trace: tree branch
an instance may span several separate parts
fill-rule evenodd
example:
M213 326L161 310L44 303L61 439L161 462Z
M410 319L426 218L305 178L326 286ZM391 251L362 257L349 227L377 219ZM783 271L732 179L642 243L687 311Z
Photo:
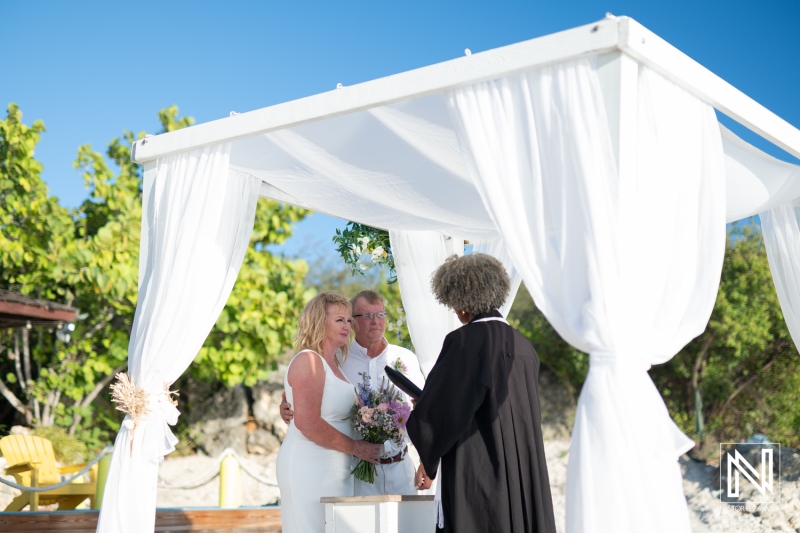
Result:
M30 351L29 334L27 327L21 328L22 344L23 369L26 387L29 387L32 380Z
M0 380L0 393L17 411L25 416L27 421L32 418L32 414L26 405L20 401L12 391L5 384L4 380Z
M41 424L40 405L39 400L34 397L32 398L33 410L33 415L35 419L39 421Z
M127 367L127 363L116 368L108 375L98 382L92 390L80 403L81 407L86 407L92 403L97 397L109 384L116 376L119 372L124 371Z
M765 371L776 362L781 352L777 351L776 350L764 366L759 369L759 372L754 373L733 391L725 401L722 406L713 416L721 416L735 397L748 387Z
M699 385L699 378L701 365L706 356L711 345L715 339L716 335L716 332L712 332L704 342L695 360L692 372L691 381L693 392Z
M96 324L91 328L84 334L84 339L89 339L96 333L111 322L115 316L113 310L109 311L107 308L103 310L107 312L107 316Z
M85 396L78 404L81 407L86 407L92 403L97 397L109 384L116 376L120 372L127 368L127 364L115 368L112 372L97 383L90 393ZM69 430L69 435L74 436L78 426L83 418L79 414L74 414L72 423Z
M50 416L51 404L54 395L52 390L48 392L47 399L45 403L40 422L40 424L44 426L48 426L53 425L49 421Z
M14 358L15 370L17 378L21 388L25 391L26 383L22 371L21 360L21 356L19 348L19 336L20 334L18 330L14 330L13 337L14 335Z

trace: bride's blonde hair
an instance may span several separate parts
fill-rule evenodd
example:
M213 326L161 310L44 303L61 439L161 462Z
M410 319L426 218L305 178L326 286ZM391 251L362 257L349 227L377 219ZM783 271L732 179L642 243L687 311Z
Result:
M345 309L348 315L352 313L350 303L345 297L331 291L327 291L317 295L307 303L298 320L298 329L295 339L296 348L300 351L310 349L322 355L322 345L324 341L327 316L329 307L336 307ZM344 363L347 355L348 344L346 344L337 350L336 361L339 366ZM352 329L350 334L352 338Z

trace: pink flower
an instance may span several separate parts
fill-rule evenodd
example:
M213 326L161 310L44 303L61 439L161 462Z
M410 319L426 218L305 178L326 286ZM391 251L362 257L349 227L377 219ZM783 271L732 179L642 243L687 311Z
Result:
M374 409L365 406L360 408L360 410L362 421L366 423L370 422L373 414L374 413Z
M409 371L408 370L406 366L399 357L397 359L394 363L394 369L404 374L405 374Z
M382 403L377 406L377 409L383 412L385 412L389 409L389 405L386 403Z

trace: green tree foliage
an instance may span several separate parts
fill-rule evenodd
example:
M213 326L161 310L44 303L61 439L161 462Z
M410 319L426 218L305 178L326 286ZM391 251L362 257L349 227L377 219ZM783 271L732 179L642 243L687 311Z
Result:
M18 290L37 298L57 299L71 305L74 295L67 286L54 280L52 274L59 266L66 248L73 242L75 230L74 222L68 211L59 205L57 199L49 196L40 176L42 165L34 159L34 150L45 128L41 120L28 127L22 121L22 113L16 105L10 104L5 121L0 122L0 276L3 288ZM7 358L0 366L0 391L7 402L30 424L35 418L52 420L54 408L58 403L58 394L51 394L42 387L38 369L57 349L57 343L51 333L26 328L22 323L19 329L0 331L0 352L6 352Z
M797 430L800 424L800 358L787 329L772 280L760 230L754 223L732 229L729 235L718 295L709 323L704 333L692 341L668 363L655 367L651 373L674 417L683 430L714 450L719 442L738 442L756 433L766 434L772 440L787 445L800 446Z
M88 145L80 146L75 166L82 169L89 197L79 208L70 212L49 195L40 177L41 165L34 157L34 149L45 126L38 121L29 127L23 124L20 110L12 104L4 121L0 123L0 287L79 307L81 314L70 343L58 342L50 330L22 328L0 332L0 369L4 378L0 389L6 401L30 424L64 427L96 447L117 430L120 417L106 401L105 392L114 375L126 365L128 343L138 291L138 267L141 220L141 168L130 161L130 144L145 134L126 131L110 143L104 157ZM264 249L267 243L284 241L291 233L291 225L306 216L303 210L261 200L251 244L229 302L197 358L196 375L232 384L262 376L294 336L297 313L309 295L302 282L306 264L274 257ZM163 133L193 124L191 117L178 118L178 108L173 106L159 112Z
M57 262L57 256L65 244L71 239L74 228L68 211L59 205L57 199L48 196L46 187L39 176L43 165L34 159L34 150L46 128L41 121L36 121L29 127L22 123L22 113L16 105L11 104L8 109L7 118L0 123L0 248L2 252L0 259L0 271L6 283L19 286L36 286L45 285L47 280L46 274ZM52 296L53 292L45 292L44 296Z

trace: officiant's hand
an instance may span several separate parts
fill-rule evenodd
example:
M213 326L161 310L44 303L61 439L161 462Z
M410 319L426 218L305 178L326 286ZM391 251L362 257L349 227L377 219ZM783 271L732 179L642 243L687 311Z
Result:
M381 445L371 443L361 440L353 440L353 450L351 454L360 459L374 464L378 464L381 451Z
M291 404L287 402L285 390L282 394L282 402L280 405L280 413L281 417L286 424L289 425L293 418L293 411L291 408Z
M422 464L420 464L417 470L415 478L415 483L417 490L424 490L429 489L432 485L432 480L426 473Z

